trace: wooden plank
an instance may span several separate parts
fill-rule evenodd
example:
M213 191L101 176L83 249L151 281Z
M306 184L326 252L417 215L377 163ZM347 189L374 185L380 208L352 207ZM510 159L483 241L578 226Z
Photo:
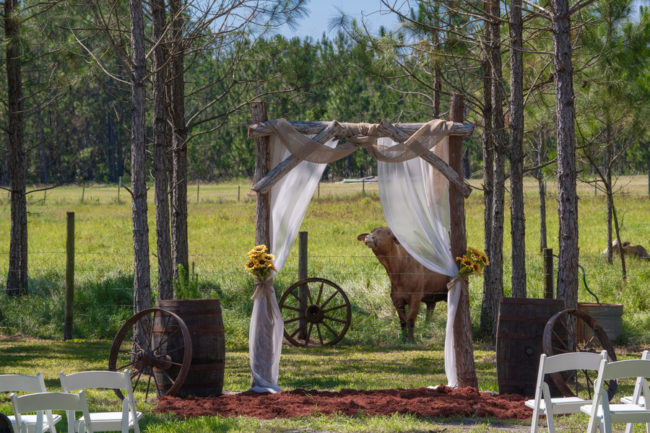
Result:
M266 174L266 175L253 185L252 190L259 193L266 193L283 177L292 169L300 163L299 159L292 155L291 155L284 160ZM322 144L326 142L331 138L345 129L335 120L320 130L313 138L314 141Z
M323 130L330 122L324 121L288 121L298 132L305 134L317 134ZM269 122L257 122L248 126L248 134L249 138L254 138L271 135L273 134L273 130ZM469 123L463 123L459 122L454 124L452 128L452 135L467 136L471 135L474 129L474 125ZM411 135L422 127L425 123L396 123L395 126L405 133ZM363 124L355 123L341 123L343 128L356 130Z
M478 388L478 384L475 369L471 327L468 282L464 277L461 284L461 293L453 327L455 344L456 368L458 376L458 387L464 387L469 386ZM454 258L464 255L467 249L465 219L464 197L460 188L456 188L450 185L449 195L450 215L450 234L451 252ZM462 172L462 137L449 137L449 162L451 167L459 176ZM462 95L454 94L451 101L450 110L450 120L462 123L464 111L464 101Z
M444 161L432 152L429 151L421 156L419 156L443 174L448 180L459 188L466 199L471 193L471 188L464 182L461 174L453 169ZM379 125L378 129L394 140L401 142L406 141L409 137L407 134L389 122L383 120ZM460 138L460 144L455 147L462 146L462 138ZM452 147L450 141L450 148Z

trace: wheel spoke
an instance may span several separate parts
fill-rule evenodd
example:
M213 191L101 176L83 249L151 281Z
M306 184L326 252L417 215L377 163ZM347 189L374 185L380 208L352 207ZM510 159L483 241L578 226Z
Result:
M321 283L318 294L316 304L317 306L318 304L319 306L322 295L324 286L324 281L321 281Z
M294 338L297 333L302 329L306 327L307 323L307 322L297 328L290 336L290 338Z
M173 387L174 383L175 385L175 380L171 377L167 371L163 371L163 372L167 378L171 381Z
M118 367L116 367L115 371L120 371L127 367L128 367L134 364L135 362L136 361L132 361L127 364L122 365Z
M325 322L322 322L323 326L325 326L333 336L333 337L337 337L338 335L338 333L333 329Z
M148 400L148 393L150 388L151 378L153 375L152 373L149 377L147 384L145 395L145 400ZM155 381L155 378L154 379Z
M167 315L165 319L165 324L162 331L162 336L158 344L152 351L154 354L161 347L163 343L167 341L168 337L167 330L169 324L169 320L171 317L171 315Z
M301 319L300 317L296 317L298 318L287 319L289 320L284 320L284 322L285 324L290 323L297 321Z
M338 291L336 291L319 307L324 308L338 293Z
M306 284L303 286L307 293L308 298L310 305L314 305L313 300L311 293L311 291L309 285L309 284Z
M135 391L137 387L139 382L142 375L142 371L138 371L138 373L133 390Z
M324 345L323 337L322 336L319 323L316 323L317 332L319 340L321 345Z
M291 291L290 294L299 301L301 305L302 305L306 308L308 308L308 305L307 305L301 300L299 296L294 293L294 291Z
M569 351L569 348L565 341L565 338L560 336L555 330L554 328L552 331L557 340L556 341L560 343L562 346L562 347L566 349L566 351Z
M304 311L304 310L297 308L286 305L283 305L282 304L281 309L285 309L295 311L301 313Z
M345 324L348 323L344 320L328 316L323 316L323 319L326 319L341 323Z
M306 337L304 341L305 341L304 345L307 346L310 340L311 333L313 328L313 323L310 323Z
M184 350L184 345L182 345L174 349L168 351L163 354L159 354L159 356L168 355L172 353L179 352L177 351Z
M323 310L322 311L324 314L329 312L337 310L343 308L347 307L347 304L343 304Z

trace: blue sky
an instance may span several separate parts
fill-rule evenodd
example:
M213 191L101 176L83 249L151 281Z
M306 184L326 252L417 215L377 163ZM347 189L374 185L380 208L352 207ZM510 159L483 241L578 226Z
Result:
M324 32L331 38L336 35L336 30L330 31L328 28L331 20L339 16L338 8L347 15L360 21L363 18L373 33L377 31L382 25L388 28L395 28L399 26L398 22L394 14L388 14L385 7L383 7L380 0L310 0L307 4L308 13L307 16L298 20L296 28L292 30L286 26L278 31L286 37L292 37L297 36L301 38L308 36L319 40Z
M324 32L331 38L336 35L336 30L329 31L330 21L340 15L338 8L347 15L358 20L363 19L374 34L382 25L389 29L397 28L399 24L394 14L387 13L386 8L382 5L381 0L309 0L307 4L308 15L298 21L296 29L291 29L287 26L282 27L278 32L289 38L296 36L302 38L309 36L319 40ZM638 19L638 9L640 5L650 6L650 0L632 0L632 18ZM403 5L408 2L398 0L397 5ZM392 0L389 3L396 3Z

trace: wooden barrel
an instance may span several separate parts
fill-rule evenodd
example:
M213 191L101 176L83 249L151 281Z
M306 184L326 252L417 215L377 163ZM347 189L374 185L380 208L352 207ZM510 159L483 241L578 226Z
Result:
M219 300L207 299L175 300L160 300L156 303L157 307L174 313L181 317L190 331L192 343L192 358L190 370L184 383L176 395L180 397L195 396L217 396L222 394L224 377L225 347L224 330ZM174 339L182 339L182 334L168 330L165 336L163 332L165 316L154 318L154 327L153 331L154 347L161 341L168 345L179 344ZM166 375L153 371L161 394L170 387L171 383Z
M544 328L549 318L563 308L563 301L550 299L502 298L499 307L496 339L497 371L499 393L512 393L527 396L534 396L540 356L543 352L542 343Z
M612 343L616 342L622 333L622 326L623 304L616 304L578 303L578 309L588 314L601 326ZM582 326L578 326L577 337L579 341L586 341L592 336L589 328L581 322Z

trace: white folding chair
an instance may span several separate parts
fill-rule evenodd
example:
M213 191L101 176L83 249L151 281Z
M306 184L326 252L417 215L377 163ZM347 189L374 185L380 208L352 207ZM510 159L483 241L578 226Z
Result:
M646 433L650 433L650 409L640 404L610 404L607 397L607 392L603 384L611 380L616 380L626 378L645 378L646 380L641 386L641 393L646 401L650 401L650 392L646 378L650 378L650 360L628 360L615 362L601 361L598 378L595 383L595 394L592 404L581 407L581 411L589 415L588 433L595 433L599 426L602 433L612 433L612 424L629 423L646 423Z
M555 433L554 420L554 415L579 413L581 406L592 402L578 397L558 397L552 398L548 384L544 380L546 375L564 371L579 370L591 370L598 371L601 361L607 359L607 352L603 350L600 354L585 352L575 352L565 353L548 357L544 354L541 354L536 384L535 399L525 401L525 405L533 410L530 433L537 433L539 428L539 415L546 415L549 433Z
M140 433L139 422L143 415L136 410L132 387L128 370L126 370L122 373L110 371L92 371L76 373L68 375L60 373L61 386L64 391L73 391L85 389L118 389L122 390L125 397L122 403L122 412L90 412L90 418L94 431L120 431L123 433L128 433L129 430L133 429L135 433ZM75 431L77 431L76 426L85 419L83 417L76 422Z
M643 396L641 396L641 391L643 383L646 379L642 377L638 377L635 386L634 391L632 396L627 396L621 397L621 403L628 404L640 404L645 405L645 400ZM650 351L646 350L642 352L641 360L650 360Z
M72 413L72 417L68 417L68 429L74 428L75 412L79 411L88 417L88 409L84 393L82 391L78 394L74 394L55 392L44 392L19 396L14 393L11 396L16 421L17 433L27 433L28 429L27 425L23 421L24 413L37 412L37 420L35 433L43 433L43 411L52 410L64 410ZM81 423L79 432L84 433L93 433L92 425L85 423Z
M25 393L33 393L46 392L44 378L40 372L35 376L31 376L12 374L0 375L0 392ZM49 431L56 433L55 425L63 418L59 415L52 413L50 409L44 413L47 420L47 424L41 427L44 432ZM37 419L37 415L24 415L22 419L23 424L27 426L28 433L32 433L36 431ZM7 416L12 424L13 429L17 431L15 416Z

